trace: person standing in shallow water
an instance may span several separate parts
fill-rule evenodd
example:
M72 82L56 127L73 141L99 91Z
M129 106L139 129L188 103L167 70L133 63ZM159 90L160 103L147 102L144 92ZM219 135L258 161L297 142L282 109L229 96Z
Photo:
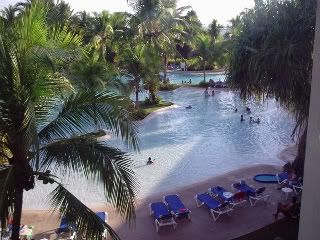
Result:
M147 162L147 166L148 165L155 163L151 160L151 157L149 157Z
M241 119L240 120L241 122L245 121L245 118L244 120L243 115L241 115Z
M206 86L204 93L205 96L209 96L208 89Z

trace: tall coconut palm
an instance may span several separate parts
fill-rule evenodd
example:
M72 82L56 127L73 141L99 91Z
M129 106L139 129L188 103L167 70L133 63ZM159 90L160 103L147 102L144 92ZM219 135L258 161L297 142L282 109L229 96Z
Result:
M122 58L121 65L125 72L129 77L130 79L130 83L134 86L135 92L135 102L137 108L139 105L139 97L140 85L142 80L145 75L146 71L146 67L144 59L143 60L144 54L143 56L144 47L141 43L133 48L131 47L126 48L122 53L121 60Z
M197 46L195 53L197 55L202 59L203 63L203 67L204 81L206 81L206 63L209 61L213 54L213 47L214 45L210 36L202 34L198 37Z
M234 40L234 45L231 57L230 66L228 70L228 78L231 84L240 89L242 96L246 99L254 95L262 98L269 97L273 97L291 112L295 115L296 121L295 134L297 129L301 129L298 155L294 163L299 175L303 175L304 156L310 93L312 64L313 60L312 56L315 26L315 11L316 1L312 0L308 1L300 0L295 1L274 1L268 2L256 1L256 6L252 9L248 10L241 18L240 30Z
M46 24L46 10L40 1L33 3L16 21L11 28L4 28L4 23L0 20L0 163L0 222L3 229L7 223L9 215L13 217L12 240L19 240L19 234L24 192L33 189L36 177L46 183L50 182L56 186L51 194L49 203L54 211L59 211L60 217L65 216L72 223L77 225L77 232L88 239L101 239L103 233L106 228L113 239L119 239L116 233L68 190L61 183L58 173L65 172L82 174L90 181L95 181L103 186L106 200L111 203L129 220L134 217L134 198L136 182L131 166L131 162L125 153L98 139L104 132L93 132L95 120L101 126L109 130L116 136L120 137L130 146L137 150L137 140L135 127L128 115L127 107L129 100L110 92L90 90L81 90L74 92L71 85L59 70L65 71L65 63L71 61L77 57L81 40L78 36L71 33L66 27L49 30Z
M212 39L216 40L218 36L220 31L223 27L222 25L218 24L217 20L215 19L213 19L209 26L208 33L209 31L209 33L212 38Z

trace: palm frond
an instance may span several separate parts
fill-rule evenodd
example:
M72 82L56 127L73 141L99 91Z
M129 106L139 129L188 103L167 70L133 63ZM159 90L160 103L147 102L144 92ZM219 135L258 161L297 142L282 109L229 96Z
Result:
M86 239L98 240L102 238L104 234L105 230L107 230L112 240L116 240L120 239L110 226L104 222L90 209L86 206L70 192L60 184L55 188L55 189L50 195L50 204L54 211L59 210L60 217L66 217L69 223L76 225L77 235L85 238Z
M131 147L138 149L137 129L135 123L131 121L127 107L129 106L130 100L109 92L80 91L75 94L71 95L64 103L61 110L56 118L39 132L39 137L41 141L51 141L57 138L68 137L71 135L78 133L84 133L93 129L98 124L101 128L105 128L107 129L117 136L119 136Z
M135 217L134 208L134 199L136 188L138 184L134 175L132 162L124 153L119 150L109 146L102 142L97 141L97 134L94 133L60 140L42 147L40 151L42 162L42 169L46 169L50 166L57 170L69 172L71 171L81 173L88 179L92 181L96 181L103 185L104 193L105 191L106 200L118 209L121 215L126 217L129 221Z

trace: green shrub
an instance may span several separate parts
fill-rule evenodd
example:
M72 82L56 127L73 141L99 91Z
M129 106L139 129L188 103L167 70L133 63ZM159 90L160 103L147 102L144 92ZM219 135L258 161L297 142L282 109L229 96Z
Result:
M159 88L160 91L171 91L176 89L181 86L178 85L176 84L164 83L166 84L161 84Z
M209 87L209 82L205 81L207 82L203 81L202 81L197 85L200 87Z
M131 116L133 120L141 120L145 118L148 114L142 109L138 109L131 113Z
M162 100L160 96L156 95L155 102L153 102L155 103L151 102L150 98L147 97L144 101L143 104L146 106L154 105L159 104Z

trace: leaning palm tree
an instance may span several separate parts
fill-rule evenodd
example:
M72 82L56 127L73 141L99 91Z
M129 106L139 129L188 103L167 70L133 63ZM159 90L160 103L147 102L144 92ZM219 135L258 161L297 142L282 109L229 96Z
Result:
M115 206L126 219L131 220L134 216L134 201L136 181L131 166L131 161L125 153L113 147L107 142L98 140L106 133L93 131L96 121L105 129L119 137L134 149L138 149L135 125L131 122L128 114L127 107L129 100L110 92L83 89L75 92L72 86L61 72L66 71L67 63L77 58L82 39L69 32L68 28L64 27L48 29L45 22L46 10L40 1L33 1L32 5L16 20L11 28L5 28L4 23L0 20L0 181L0 219L1 229L5 228L9 217L12 217L13 223L11 239L18 240L22 210L24 192L33 189L36 179L54 184L55 188L51 194L49 203L54 211L59 211L60 216L66 216L71 223L76 224L78 233L88 239L101 239L103 232L107 229L113 239L120 239L117 235L107 224L103 222L62 184L60 178L62 172L72 172L81 174L90 181L95 181L103 186L106 200Z

